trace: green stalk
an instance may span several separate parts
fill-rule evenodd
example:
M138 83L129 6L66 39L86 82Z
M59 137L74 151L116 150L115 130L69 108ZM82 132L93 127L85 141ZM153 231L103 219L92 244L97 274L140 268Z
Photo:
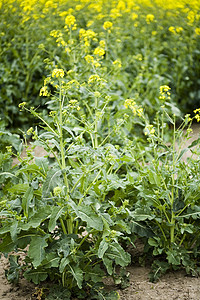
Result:
M66 171L66 167L65 152L63 136L63 114L62 110L63 106L62 96L61 89L61 81L60 79L60 83L59 102L59 122L58 127L60 135L59 136L60 145L61 157L61 169L63 172L64 182L67 189L67 201L69 198L69 185L67 176ZM70 215L68 220L67 218L67 229L69 234L72 234L73 232L73 221ZM60 219L62 228L64 233L66 234L67 232L64 223L62 219Z
M86 190L83 196L79 201L78 206L80 206L84 198L88 192L95 182L100 174L102 170L101 168L92 182Z
M67 234L67 232L64 222L62 218L59 218L64 235L65 234Z
M174 124L173 133L173 167L172 182L171 199L171 220L170 225L171 223L170 232L170 241L172 245L174 243L174 239L175 223L175 215L173 210L174 198L174 190L175 180L174 176L175 166L175 148L176 134L175 121L175 117L174 115L174 119L173 126Z
M97 97L95 97L95 148L98 148L98 138L97 133L98 127L97 129L98 122L96 113L97 113L98 104Z

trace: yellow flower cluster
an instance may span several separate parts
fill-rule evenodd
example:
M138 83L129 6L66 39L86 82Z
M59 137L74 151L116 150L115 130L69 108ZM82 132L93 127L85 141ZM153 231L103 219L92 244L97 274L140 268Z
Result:
M100 67L101 65L99 61L99 59L97 59L95 60L93 56L89 55L86 55L85 58L86 62L89 63L90 63L96 68Z
M154 21L155 17L153 14L147 14L146 19L147 24L149 24Z
M160 87L160 94L159 99L162 100L170 99L171 94L170 92L171 88L169 86L165 85L161 86Z
M113 23L109 21L105 21L107 22L104 22L103 26L104 30L108 30L109 29L110 31L111 27L112 29Z
M80 107L78 101L75 99L71 99L70 101L69 99L69 103L68 107L72 109L76 109L78 112L80 109Z
M113 65L118 68L121 68L122 67L121 60L119 59L114 61L113 60Z
M105 52L105 50L104 49L100 47L96 47L94 51L94 55L96 55L102 57L104 56Z
M168 30L172 33L175 34L180 33L184 30L183 29L182 27L178 27L170 26Z
M76 20L76 18L72 15L68 15L65 19L65 24L70 28L75 24Z
M54 69L52 72L52 77L61 78L65 77L64 76L64 70L62 69Z
M153 126L153 125L148 124L148 126L147 124L144 130L144 134L147 135L154 136L155 134L155 130Z
M79 32L79 36L80 40L83 40L84 41L84 45L87 47L91 46L90 45L90 41L92 41L90 40L97 41L96 37L97 35L94 31L90 29L86 30L82 28L81 28Z
M49 96L49 92L47 86L43 86L40 90L39 96Z
M101 81L101 77L100 79L99 75L95 74L93 75L91 75L88 80L88 84L89 84Z
M200 122L200 108L199 108L195 110L194 109L195 116L195 120L196 118L197 122Z
M200 28L195 28L195 33L198 35L200 35Z
M138 106L134 100L132 99L126 99L124 104L125 108L130 108L132 111L134 115L135 116L142 117L143 115L143 108Z

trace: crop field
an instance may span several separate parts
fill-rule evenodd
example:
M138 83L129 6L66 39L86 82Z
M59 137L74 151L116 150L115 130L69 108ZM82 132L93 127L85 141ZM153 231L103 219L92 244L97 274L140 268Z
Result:
M6 258L8 263L5 274L8 282L17 285L20 280L30 281L37 290L32 299L121 299L125 299L121 290L129 287L135 271L128 271L134 264L149 265L148 280L153 284L172 271L183 272L189 276L198 277L200 270L200 180L200 142L198 125L200 118L200 1L126 0L122 1L58 0L53 1L37 0L28 1L16 0L0 1L0 194L0 251L2 261ZM106 281L112 281L112 288L107 288ZM139 255L135 255L139 246Z

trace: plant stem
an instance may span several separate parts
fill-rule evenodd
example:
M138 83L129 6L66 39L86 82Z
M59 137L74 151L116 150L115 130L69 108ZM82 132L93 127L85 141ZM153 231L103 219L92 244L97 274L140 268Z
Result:
M173 210L174 200L174 193L175 177L174 179L175 173L175 150L176 134L175 121L175 117L174 115L174 119L173 126L174 124L173 133L173 150L172 148L173 154L173 165L172 182L171 199L171 218L170 237L170 241L172 245L174 243L174 239L175 221L175 215Z

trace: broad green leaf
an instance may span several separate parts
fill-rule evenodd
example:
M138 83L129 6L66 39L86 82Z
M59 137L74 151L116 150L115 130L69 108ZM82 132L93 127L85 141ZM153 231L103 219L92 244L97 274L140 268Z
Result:
M47 173L49 166L48 162L48 158L44 157L35 157L35 163L43 172L45 174Z
M29 219L27 223L25 223L20 226L22 230L27 230L31 228L36 228L43 222L50 217L51 213L53 208L50 206L45 206L43 207L42 207Z
M69 265L70 272L73 276L77 283L77 284L80 289L82 288L83 276L83 271L77 266L73 266Z
M159 186L160 186L161 182L161 179L159 174L150 169L149 168L148 173L149 180L151 184L155 184Z
M94 267L88 267L85 271L85 278L86 282L87 280L89 281L91 280L96 283L99 282L101 282L103 277L105 274L105 273L101 268L99 265L95 265Z
M181 261L181 256L177 255L177 252L172 250L170 251L171 250L167 251L166 251L168 262L172 264L173 265L180 265Z
M135 211L131 212L131 217L136 221L143 221L148 219L149 220L155 219L154 218L155 216L153 214L151 210L145 207L141 208L137 208Z
M48 276L47 272L43 269L41 268L39 268L35 270L28 270L24 272L24 276L28 281L32 281L36 284L38 284L42 281L46 280Z
M98 250L98 256L99 258L103 258L104 254L108 248L108 242L105 241L105 239L103 239L100 244Z
M152 246L156 247L159 246L160 242L160 238L150 238L148 239L148 243L151 247Z
M20 231L20 227L19 229L18 224L19 222L16 220L15 219L10 227L10 231L11 237L14 243L17 239L17 235Z
M103 257L102 259L105 266L109 275L112 275L113 273L113 260L106 257Z
M56 225L56 222L58 219L62 214L64 210L64 208L62 207L54 207L54 208L51 214L49 222L48 229L50 232L53 231Z
M7 225L3 225L0 229L0 235L2 235L6 233L10 232L10 228L11 224Z
M60 258L56 253L48 253L46 256L45 260L43 260L42 265L45 269L50 268L57 268L59 266Z
M94 228L100 231L104 230L103 229L103 222L100 216L97 215L93 209L89 206L87 206L87 207L82 205L78 207L77 208L75 211L77 215L81 220L86 222L88 227Z
M8 178L12 178L12 177L16 178L18 177L13 174L9 172L1 172L0 174L0 178L1 176L5 178L3 179Z
M28 217L28 213L30 201L32 200L33 196L33 187L29 187L25 193L24 194L22 198L22 207L24 214L25 217Z
M54 168L48 171L46 179L43 185L43 196L44 198L49 197L51 192L53 191L54 187L58 186L62 180L61 178L62 172L63 171L59 168Z
M8 270L6 270L6 277L8 281L13 283L16 284L17 284L19 279L20 267L18 263L19 256L15 255L9 255L9 262L10 266Z
M19 192L19 194L24 193L28 190L29 186L29 184L19 184L15 185L7 190L9 191L9 192L18 194Z
M68 257L64 257L63 259L62 257L59 268L60 273L63 273L65 268L70 262L69 258Z
M15 243L12 240L10 235L6 235L6 237L4 237L2 242L0 244L0 252L4 253L8 253L12 251L12 249L13 251L15 247Z
M127 266L130 263L131 259L130 254L124 251L124 250L118 243L114 242L111 244L110 245L108 251L107 249L106 256L107 256L111 259L115 260L116 264L117 264L123 267Z
M35 268L37 268L41 263L45 257L45 252L44 247L45 249L48 245L48 242L47 244L46 240L48 237L48 235L44 235L46 236L33 236L31 239L31 240L28 252L28 256L32 259L32 263Z
M102 219L95 211L91 206L85 206L83 203L79 206L74 203L76 202L71 201L67 202L70 204L73 209L75 213L81 220L86 222L88 226L89 227L94 228L100 231L104 230L103 229L103 221Z
M43 177L44 177L44 174L42 173L40 167L35 164L31 164L27 166L26 167L21 169L20 172L29 173L35 174L33 173L35 173Z

